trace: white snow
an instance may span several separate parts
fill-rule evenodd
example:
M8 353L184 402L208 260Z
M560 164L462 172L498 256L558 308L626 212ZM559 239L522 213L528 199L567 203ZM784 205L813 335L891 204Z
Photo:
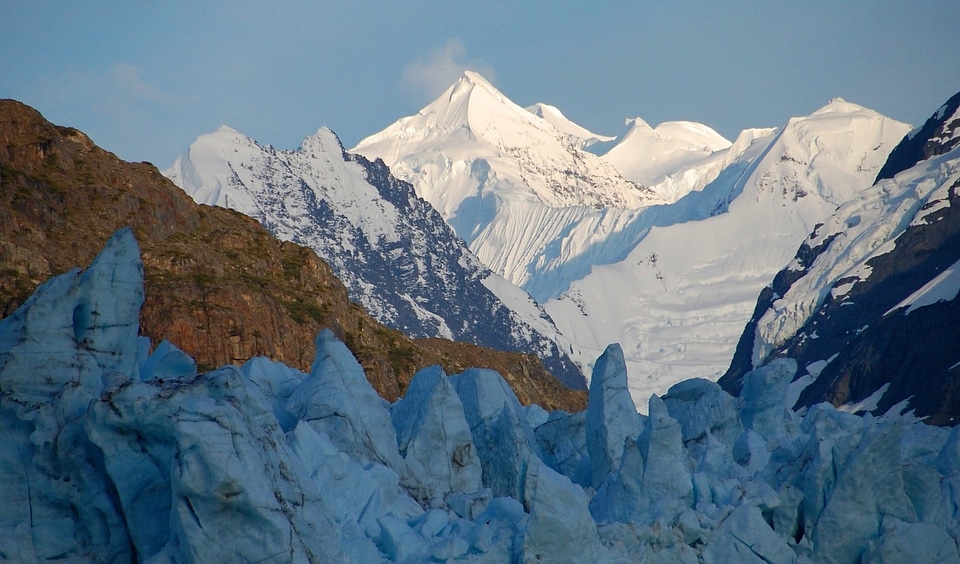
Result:
M627 121L625 131L618 136L609 150L602 154L602 159L611 164L626 178L650 187L668 202L673 202L692 190L701 188L715 177L722 168L723 157L732 144L709 127L698 123L682 121L664 122L654 128L638 117ZM693 170L698 170L698 174L691 174Z
M570 141L579 148L588 148L600 144L605 144L614 141L615 137L596 134L571 121L563 115L558 107L542 103L538 103L526 108L527 111L548 122L559 131L567 136Z
M808 269L806 273L761 318L755 335L754 348L754 363L760 362L768 352L794 335L825 298L824 288L831 288L840 280L850 278L864 280L870 276L871 268L867 263L873 258L889 252L895 248L898 237L911 225L929 203L948 199L950 189L960 178L960 150L955 149L949 153L932 158L864 190L839 207L817 234L818 241L834 238L829 246ZM916 308L956 296L959 281L954 276L955 269L951 267L901 304L891 309L888 314L900 307Z
M732 144L704 125L671 121L653 128L637 118L615 144L594 143L589 150L603 153L599 160L569 140L587 135L545 105L531 112L522 110L475 73L468 73L444 94L421 111L362 141L354 150L371 157L382 157L397 175L413 183L419 194L432 203L487 267L528 292L544 306L586 374L609 342L621 342L631 377L629 385L636 405L646 410L648 396L694 375L716 380L726 368L760 291L787 262L814 226L870 185L889 153L910 127L838 98L809 116L794 118L778 130L745 130ZM630 189L623 177L646 184L649 191ZM573 170L565 179L547 171Z
M164 173L199 203L231 208L261 221L268 220L275 225L275 233L280 239L291 240L300 233L295 223L307 214L307 196L326 200L353 225L360 227L370 245L377 246L396 240L397 209L381 198L374 187L367 182L365 170L357 163L345 161L342 157L342 148L334 133L326 128L320 128L314 136L306 138L297 151L278 151L270 147L263 148L255 141L226 126L222 126L212 133L201 136ZM292 192L286 190L283 201L277 201L275 191L298 179L304 181L308 190L295 198Z
M498 197L540 202L551 207L584 205L589 206L617 205L635 207L660 200L648 191L624 179L610 166L594 155L580 150L568 141L567 136L548 121L514 104L477 73L467 71L454 85L416 115L401 119L381 132L362 140L351 152L384 159L396 175L413 183L422 197L431 202L468 243L472 240L451 218L474 209L471 200L495 192Z
M255 218L277 237L309 246L334 269L354 299L381 322L420 337L440 337L519 350L564 363L571 383L580 378L576 368L557 353L566 343L542 308L526 293L490 271L453 233L429 204L416 197L410 187L385 173L377 164L368 165L353 155L346 155L335 134L325 127L303 141L299 149L291 151L266 147L226 126L199 138L164 173L199 203L228 207ZM511 314L494 316L502 304L511 310ZM472 300L461 308L457 300Z
M960 261L947 268L942 272L884 314L887 315L901 308L907 308L904 314L908 314L919 308L943 301L953 301L960 292Z
M863 400L842 405L837 408L839 411L843 411L849 413L868 412L875 411L880 401L890 387L890 383L886 383L879 389L871 395Z

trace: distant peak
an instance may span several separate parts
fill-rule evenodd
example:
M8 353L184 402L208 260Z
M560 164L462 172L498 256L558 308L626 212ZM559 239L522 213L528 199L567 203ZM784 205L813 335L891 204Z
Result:
M460 77L446 92L441 98L447 97L451 99L457 98L461 96L469 96L478 89L484 91L500 96L502 96L495 87L478 73L474 71L466 70Z
M235 129L227 125L221 125L213 131L200 135L193 143L233 144L256 143L253 139L247 136Z
M332 131L329 127L325 126L320 126L314 136L315 137L333 137L338 138L335 132Z
M812 115L824 114L825 113L835 112L852 113L866 110L868 109L855 103L849 102L841 97L833 97L827 104L815 111Z
M646 121L639 117L625 119L625 125L624 129L617 139L618 142L636 135L642 135L652 133L653 129Z
M325 126L321 126L314 135L305 138L301 144L300 150L305 153L310 153L317 155L327 153L334 151L342 155L344 152L344 148L338 136L329 128Z
M525 109L538 117L544 118L548 116L554 116L564 118L566 118L557 107L547 104L539 102Z
M465 80L472 83L476 85L482 85L487 86L493 88L492 84L476 71L469 70L465 70L460 80Z
M643 128L652 129L648 122L639 117L625 119L625 126L628 128Z

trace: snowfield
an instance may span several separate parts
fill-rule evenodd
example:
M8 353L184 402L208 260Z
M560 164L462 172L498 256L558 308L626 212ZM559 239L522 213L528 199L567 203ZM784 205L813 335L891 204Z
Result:
M629 384L636 406L645 411L650 394L661 394L678 381L695 376L715 380L727 369L744 325L751 317L760 290L787 264L814 226L871 185L889 153L911 127L837 97L809 116L793 118L777 129L747 129L731 143L703 124L670 122L653 127L639 119L630 120L626 132L614 139L590 132L566 119L557 109L541 104L524 111L476 73L467 73L443 95L419 112L360 142L352 151L385 161L394 173L412 183L489 268L526 291L546 309L559 331L557 342L587 373L609 342L621 342L631 377Z

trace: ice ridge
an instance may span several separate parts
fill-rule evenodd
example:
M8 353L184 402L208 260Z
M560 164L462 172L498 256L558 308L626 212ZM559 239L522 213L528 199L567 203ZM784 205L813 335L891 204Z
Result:
M448 377L436 366L416 374L404 397L392 406L376 396L349 350L326 330L316 339L317 359L308 375L262 358L201 374L171 343L162 344L150 355L137 335L143 272L131 231L119 231L86 271L74 270L49 281L0 325L0 547L0 554L15 561L475 562L589 561L754 562L960 562L960 430L928 426L900 412L861 417L821 403L797 414L784 400L797 365L787 360L744 375L744 396L737 400L706 379L681 382L662 397L651 396L647 417L633 411L625 386L626 368L619 346L610 346L596 363L587 411L574 414L523 407L495 371L474 370Z

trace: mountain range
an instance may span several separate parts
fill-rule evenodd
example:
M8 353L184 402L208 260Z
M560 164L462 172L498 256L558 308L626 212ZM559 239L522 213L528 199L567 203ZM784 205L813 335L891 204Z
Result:
M542 104L525 109L513 103L479 75L468 72L430 105L360 142L351 152L382 159L396 175L411 182L420 196L431 202L485 264L541 302L559 330L561 347L588 373L593 361L610 342L622 342L635 401L642 407L651 393L663 393L673 383L691 377L718 378L728 367L738 339L753 310L757 294L788 261L814 225L872 183L891 150L911 128L843 99L835 99L808 116L794 118L776 129L746 129L731 143L703 124L671 122L652 128L640 119L631 119L625 132L615 139L594 134L564 118L560 111ZM569 189L554 188L561 179Z
M384 324L415 337L443 337L503 350L538 354L547 368L570 387L585 389L585 381L580 371L556 345L556 327L543 310L528 296L493 273L471 253L430 204L419 198L410 184L397 180L380 160L372 162L361 156L346 154L332 130L322 128L293 151L277 151L226 127L197 139L165 174L199 203L232 208L258 220L277 237L314 248L347 286L351 297Z
M320 329L329 328L356 354L376 391L391 401L400 396L415 372L426 365L440 364L452 372L479 365L498 370L515 387L522 401L573 409L584 404L585 395L560 384L534 355L498 351L440 339L417 340L379 323L349 299L347 290L328 265L309 248L279 241L257 222L231 210L197 204L149 163L128 163L99 148L80 130L52 125L35 110L16 101L0 99L0 265L0 307L5 317L16 311L45 279L89 262L117 229L131 226L141 248L145 281L145 299L139 319L141 333L157 346L166 340L192 357L201 371L262 356L307 371L313 360L313 341Z
M396 178L384 162L347 150L324 128L295 151L276 151L225 127L197 141L168 174L217 206L199 204L148 163L125 163L73 128L55 126L23 103L0 100L0 476L0 557L14 561L469 562L960 562L960 403L958 399L960 248L960 93L915 130L840 98L775 130L749 130L727 145L696 124L648 125L633 119L622 137L593 135L542 103L520 111L479 76L469 72L425 113L377 138L377 147L416 148L425 166L412 184ZM584 359L593 342L614 334L617 340L590 362L589 393L571 390L543 370L540 358L434 338L415 339L376 321L350 298L371 300L375 314L415 332L471 335L461 324L504 318L483 328L519 347L548 343L540 357ZM521 256L540 256L549 269L527 268L523 291L489 270L452 232L470 224L479 230L469 245L486 244L506 225ZM459 199L451 219L418 198L419 182L432 175L444 179L453 199L473 185L487 215L468 216L476 202ZM549 225L567 225L549 248L533 249L516 211L524 205ZM609 154L663 150L669 166L617 170ZM637 397L688 371L708 372L732 354L722 378L686 378L649 397L641 414ZM310 248L277 237L330 246L331 267ZM643 360L677 368L676 373L634 372ZM250 207L255 220L225 206Z
M911 396L912 407L935 422L951 422L951 394L943 395L953 363L943 353L924 393L914 393L913 366L901 359L897 386L873 349L862 345L849 361L830 362L829 344L848 343L839 334L873 335L865 319L878 312L845 306L836 333L810 346L825 329L796 332L790 311L809 312L825 296L822 277L805 280L795 265L809 263L838 232L852 233L866 215L861 210L840 221L834 214L855 204L878 207L893 187L875 184L949 151L953 137L933 120L917 130L837 97L810 115L791 119L779 128L746 130L731 143L702 123L669 122L652 127L640 118L629 119L620 136L598 135L576 124L551 105L517 106L477 73L467 72L434 102L345 151L333 133L323 128L295 151L276 151L225 127L199 139L166 173L200 202L228 206L255 217L279 237L309 245L331 262L354 296L383 322L414 335L454 337L506 349L536 352L567 385L579 384L568 358L586 373L609 342L622 343L633 399L642 410L646 399L689 377L721 378L731 392L738 392L736 377L780 355L798 359L803 367L795 388L803 406L825 401L881 411ZM799 305L785 306L785 290L799 278L808 295ZM907 277L915 290L929 281L921 271L912 271ZM916 170L919 186L947 181ZM950 123L950 101L933 116ZM800 392L826 366L825 378ZM935 227L939 237L950 239L943 222ZM897 215L886 210L875 221L891 221ZM950 254L946 248L937 251L941 262ZM464 311L463 302L480 306ZM948 267L936 262L935 273Z
M732 144L701 123L671 122L652 127L639 118L628 120L625 132L617 137L595 134L565 118L559 109L541 103L521 109L476 73L468 72L433 103L346 151L332 131L322 128L294 151L273 149L226 127L200 138L165 173L199 202L234 208L257 219L275 236L307 245L320 253L346 283L348 295L389 326L418 338L453 338L505 350L533 353L568 386L579 387L607 342L622 342L633 400L642 408L645 398L689 377L720 378L735 393L737 375L781 355L799 359L811 367L801 381L813 380L825 366L827 378L797 394L804 406L821 401L889 409L911 386L896 387L879 402L889 371L847 390L857 371L810 344L822 332L796 331L826 295L823 278L798 276L824 248L824 225L830 226L829 242L863 224L864 211L839 220L833 213L855 205L880 206L910 170L920 176L904 182L925 186L950 178L915 168L950 153L951 100L918 130L838 98L808 116L793 118L779 128L745 130ZM803 286L809 297L785 309L785 290ZM847 301L842 330L869 317L851 306ZM948 422L929 392L921 413ZM924 241L950 238L938 218L934 237L920 229ZM927 284L922 271L910 271L908 287ZM867 364L878 355L867 348L854 363ZM888 221L897 214L887 210L873 221ZM936 369L946 374L953 364ZM933 272L948 268L937 262Z

